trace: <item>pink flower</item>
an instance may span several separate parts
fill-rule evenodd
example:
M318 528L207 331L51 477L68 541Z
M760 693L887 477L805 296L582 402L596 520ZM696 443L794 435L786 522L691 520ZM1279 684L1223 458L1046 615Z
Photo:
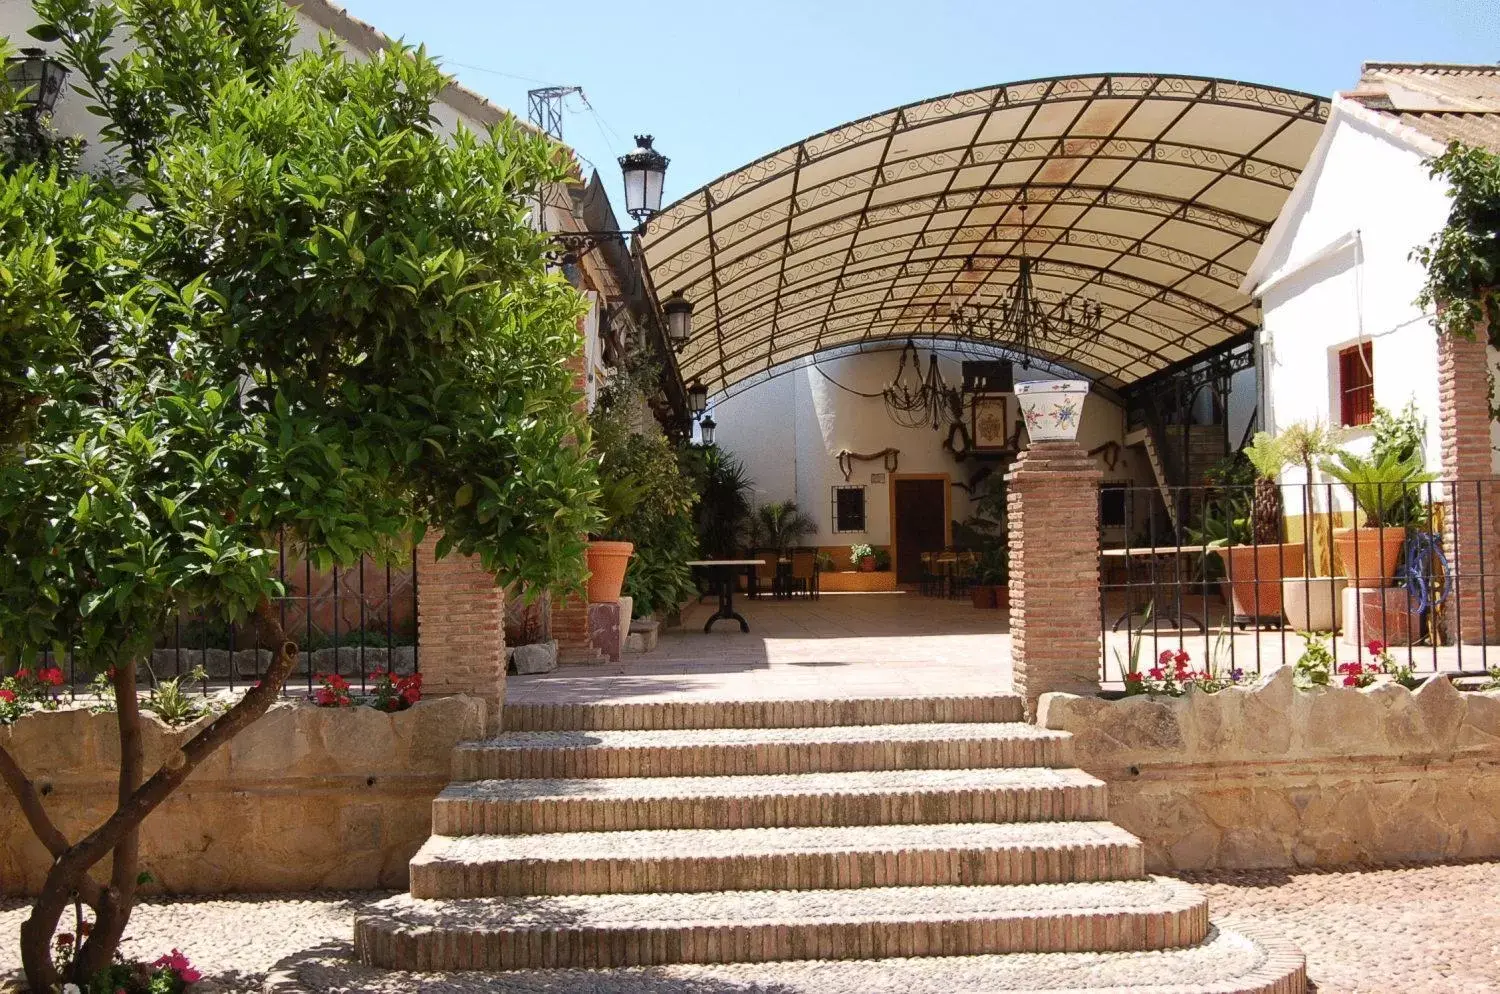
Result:
M1158 657L1158 662L1160 666L1164 667L1170 664L1173 660L1173 654L1172 650L1163 650Z
M187 957L180 950L173 948L170 953L161 957L151 965L157 969L169 969L176 973L180 979L186 983L194 983L202 978L202 974L193 968Z

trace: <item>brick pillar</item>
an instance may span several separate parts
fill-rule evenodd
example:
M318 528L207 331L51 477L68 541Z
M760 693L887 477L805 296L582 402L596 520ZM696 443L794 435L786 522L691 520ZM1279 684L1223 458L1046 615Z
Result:
M1472 340L1438 333L1439 400L1442 467L1447 511L1443 527L1446 551L1457 589L1447 606L1450 633L1466 644L1500 641L1500 534L1496 530L1500 490L1493 472L1490 430L1490 392L1486 329L1480 326Z
M418 652L424 695L466 695L482 697L487 703L486 721L491 730L498 729L505 695L504 593L494 576L481 568L477 559L451 552L442 560L435 559L436 536L430 532L416 551L417 583Z
M1028 718L1035 720L1038 696L1055 690L1089 696L1098 693L1100 650L1098 487L1102 474L1075 441L1043 441L1030 445L1007 476L1010 565L1010 625L1015 690L1025 698Z

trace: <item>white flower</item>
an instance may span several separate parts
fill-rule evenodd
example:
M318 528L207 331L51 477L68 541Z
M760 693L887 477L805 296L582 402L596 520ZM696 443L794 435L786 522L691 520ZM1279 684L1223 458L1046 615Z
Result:
M71 983L63 984L62 994L81 994L81 991L78 985Z

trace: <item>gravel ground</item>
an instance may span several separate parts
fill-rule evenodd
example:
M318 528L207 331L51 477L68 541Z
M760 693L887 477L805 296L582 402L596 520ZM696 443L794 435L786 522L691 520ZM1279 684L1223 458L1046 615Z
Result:
M1318 994L1413 994L1500 993L1500 862L1359 871L1286 873L1279 871L1231 872L1187 876L1207 891L1213 910L1285 937L1306 952ZM158 900L143 904L134 915L127 953L153 957L174 945L183 949L224 991L254 993L265 970L285 956L329 940L348 940L355 911L389 895L362 893ZM0 978L18 969L17 929L26 912L23 902L0 900Z

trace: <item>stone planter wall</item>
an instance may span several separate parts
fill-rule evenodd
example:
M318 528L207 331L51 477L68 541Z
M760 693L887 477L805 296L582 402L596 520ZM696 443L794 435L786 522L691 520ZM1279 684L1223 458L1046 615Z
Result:
M1146 842L1148 868L1155 872L1217 868L1296 867L1500 857L1500 693L1461 693L1445 680L1429 681L1414 693L1392 683L1369 688L1293 689L1291 668L1283 668L1257 686L1209 694L1193 691L1178 699L1138 697L1115 701L1061 694L1044 695L1039 707L1039 724L1074 733L1077 765L1110 783L1110 818Z
M216 753L143 823L143 865L156 881L149 889L177 893L254 892L407 887L407 862L429 835L431 799L450 781L451 750L457 742L484 737L487 703L476 697L451 697L423 701L403 712L388 714L366 707L324 709L305 704L278 706ZM69 838L77 839L111 812L119 751L115 715L73 710L30 715L0 729L0 740L44 790L47 809ZM6 791L0 792L0 895L34 894L50 862ZM145 736L147 770L152 772L198 725L171 728L147 716Z

